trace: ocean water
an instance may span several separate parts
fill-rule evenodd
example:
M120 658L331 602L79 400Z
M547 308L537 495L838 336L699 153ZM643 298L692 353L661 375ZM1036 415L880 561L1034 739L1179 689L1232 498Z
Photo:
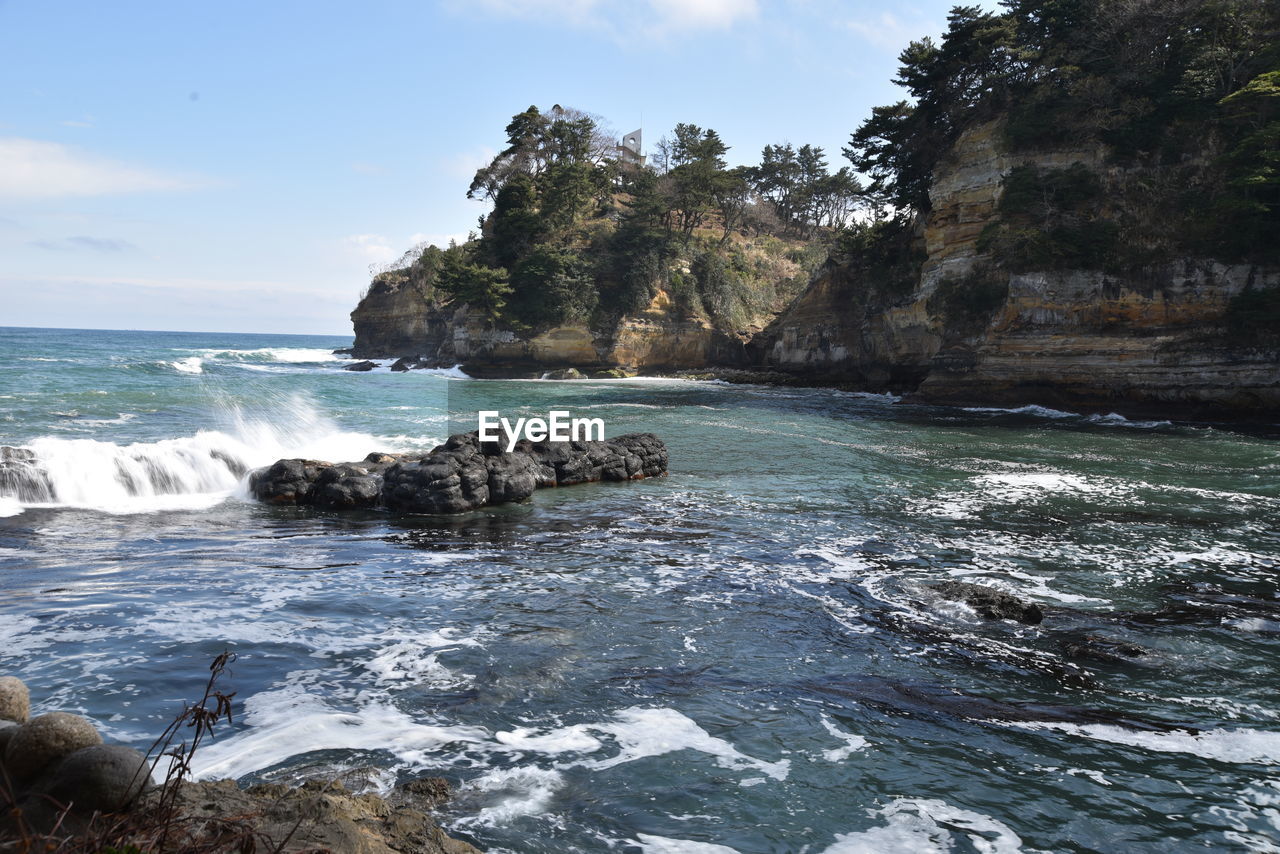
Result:
M0 488L0 671L26 679L39 709L86 713L109 738L145 748L187 700L199 697L211 659L226 648L239 655L224 687L236 692L236 717L196 757L200 776L279 780L355 768L383 789L399 778L445 776L457 789L441 820L451 832L492 852L951 852L1280 850L1280 432L1081 416L1036 408L952 410L911 405L887 396L665 380L548 382L469 380L457 371L348 373L331 353L345 338L0 329L0 444L32 449L47 495L12 473ZM337 460L434 446L455 420L482 408L527 415L557 408L606 420L606 435L653 430L669 443L672 473L664 479L539 491L529 502L446 519L269 508L245 500L242 472L287 455ZM985 621L966 606L938 599L929 585L950 579L989 584L1042 604L1041 626Z

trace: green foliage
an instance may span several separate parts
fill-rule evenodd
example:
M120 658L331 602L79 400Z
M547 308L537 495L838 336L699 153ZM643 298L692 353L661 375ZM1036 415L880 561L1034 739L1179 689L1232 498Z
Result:
M1225 319L1230 332L1247 340L1274 343L1280 342L1280 287L1247 288L1231 300L1228 306Z
M997 262L1013 272L1066 269L1116 269L1120 264L1120 227L1101 213L1103 188L1096 175L1081 163L1062 169L1044 169L1032 166L1016 166L1004 179L1004 189L999 206L1000 220L985 228L976 246L980 252L990 253Z
M492 321L501 317L511 288L507 281L506 269L488 267L474 262L471 257L475 247L470 244L466 246L452 246L443 253L442 262L436 277L436 288L450 299L464 303Z
M1030 190L1059 192L1058 203L1068 214L1034 217L1014 175L1005 192L1022 209L986 240L1017 266L1139 263L1144 252L1190 251L1231 260L1280 260L1280 4L1270 0L1200 0L1120 3L1113 0L1005 0L1003 15L968 6L953 9L940 44L927 39L911 43L901 55L897 81L910 98L875 110L852 136L844 155L875 180L870 190L898 211L922 214L930 209L928 192L934 172L965 128L999 115L1005 117L1006 142L1016 151L1103 143L1117 161L1143 168L1161 168L1171 177L1158 187L1137 187L1138 203L1159 212L1161 223L1145 235L1092 217L1070 197L1073 190L1088 192L1088 186L1050 188L1042 178ZM1206 171L1203 159L1221 154Z
M1007 102L1010 90L1027 70L1029 49L1019 41L1016 21L1010 16L984 12L978 7L956 6L948 16L948 30L939 46L928 38L911 43L899 56L900 70L895 82L910 93L912 100L876 108L853 135L844 153L857 169L873 177L872 191L879 193L896 209L923 212L929 209L928 191L935 167L967 124L989 118Z
M595 310L598 298L590 268L584 258L576 252L544 245L536 248L512 270L510 307L507 313L510 319L534 328L554 326L566 323L586 323Z
M746 325L748 309L747 305L748 295L739 258L709 251L695 257L689 270L696 284L697 293L702 306L714 325L729 332Z
M943 279L938 285L927 304L930 311L941 314L949 331L964 337L980 334L990 322L993 315L1008 299L1008 276L985 266L974 269L964 276Z
M762 152L761 163L747 171L746 176L756 193L763 199L771 203L779 218L795 233L807 238L820 226L835 228L845 223L862 194L861 184L847 167L829 174L823 148L803 144L797 151L791 144L765 146Z
M834 245L833 254L844 260L854 274L866 283L868 298L874 302L893 302L910 294L918 282L925 256L915 236L910 218L901 214L891 218L856 224L842 232Z

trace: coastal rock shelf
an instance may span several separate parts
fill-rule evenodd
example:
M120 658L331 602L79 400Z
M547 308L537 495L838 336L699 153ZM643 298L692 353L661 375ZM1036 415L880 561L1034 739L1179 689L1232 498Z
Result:
M651 433L628 434L604 441L532 442L522 440L508 453L501 442L480 441L476 433L456 434L426 455L399 455L372 453L360 462L333 463L300 459L285 459L250 474L250 493L263 503L345 509L385 507L399 512L433 514L459 513L490 505L523 500L540 488L604 481L625 481L665 475L669 459L664 443Z

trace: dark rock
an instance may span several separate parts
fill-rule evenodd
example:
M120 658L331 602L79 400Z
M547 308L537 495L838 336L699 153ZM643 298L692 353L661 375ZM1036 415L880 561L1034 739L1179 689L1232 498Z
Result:
M1059 641L1064 654L1068 657L1110 664L1119 663L1130 663L1134 660L1148 656L1149 651L1140 646L1123 641L1110 639L1092 634L1086 634L1080 636L1064 638Z
M380 505L384 470L407 457L400 455L370 453L363 462L335 464L321 461L294 459L281 460L266 468L250 473L249 492L258 500L272 504L322 507L337 509L370 508Z
M31 780L48 765L82 748L102 744L101 737L92 723L81 716L60 712L53 712L39 716L24 724L10 738L5 751L5 767L12 777L19 780Z
M29 721L30 704L29 692L24 683L16 677L6 676L0 678L0 720L12 721L20 724Z
M621 481L665 475L669 458L664 444L654 434L630 434L606 441L519 443L508 453L501 442L480 442L476 433L456 434L425 456L370 454L360 463L331 463L308 460L282 460L250 474L250 493L265 503L344 509L382 507L403 512L434 514L460 513L488 505L524 500L539 488L599 481Z
M365 361L360 361L344 367L344 370L350 371L363 372L371 371L377 367L376 363L367 360Z
M987 586L955 581L947 581L932 587L933 591L942 598L967 604L986 619L1007 619L1030 625L1040 624L1043 619L1043 612L1037 603L1026 602L1011 594Z
M96 745L77 750L69 755L58 765L51 782L43 792L59 803L83 812L117 812L129 806L150 784L150 768L146 756L135 749L119 745Z
M4 768L4 757L9 742L20 726L17 722L5 720L0 720L0 768Z
M451 797L452 788L447 780L437 777L428 777L408 781L396 786L392 793L393 801L429 808L437 806L445 802Z
M391 372L406 372L418 366L418 360L415 358L405 357L401 357L394 362L390 367Z
M555 380L568 380L585 379L587 376L577 369L570 367L551 371L543 374L542 379Z
M57 500L56 492L47 472L40 463L35 453L31 449L0 446L0 494L14 496L21 501L27 502L50 503Z

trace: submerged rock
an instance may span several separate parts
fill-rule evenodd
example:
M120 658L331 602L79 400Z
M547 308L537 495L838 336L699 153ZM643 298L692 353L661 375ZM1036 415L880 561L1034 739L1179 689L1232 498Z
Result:
M932 587L936 594L947 600L961 602L973 608L980 615L987 619L1007 619L1030 625L1040 624L1043 619L1043 612L1037 603L1026 602L1011 594L987 586L955 581L947 581Z
M265 503L344 509L382 507L407 513L450 514L526 499L538 488L604 481L622 481L660 476L667 472L668 456L664 443L653 434L630 434L603 441L538 442L519 441L511 452L504 450L500 442L481 442L476 433L458 434L426 455L369 454L362 463L333 463L297 459L281 460L250 475L250 493Z
M1085 634L1078 636L1063 638L1060 642L1064 655L1070 658L1082 659L1111 664L1118 663L1128 663L1148 656L1149 650L1135 644L1091 634Z
M375 362L364 360L344 367L344 370L359 372L366 372L371 371L378 366Z

